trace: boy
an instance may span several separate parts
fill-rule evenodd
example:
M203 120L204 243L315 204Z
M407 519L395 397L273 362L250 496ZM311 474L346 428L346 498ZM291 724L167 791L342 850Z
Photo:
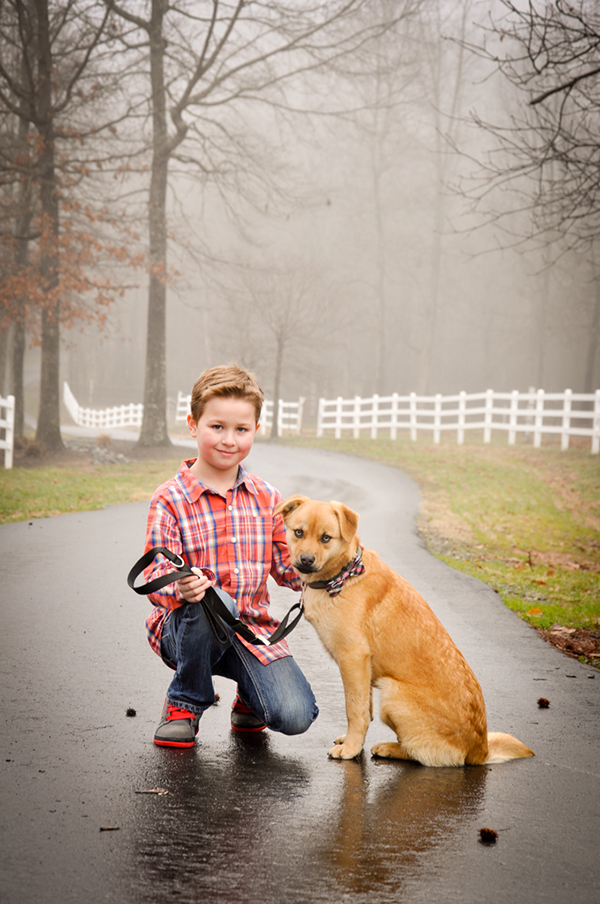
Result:
M227 642L219 643L199 602L211 584L230 611L257 634L268 637L279 624L268 613L267 577L271 574L278 583L299 591L301 585L290 564L283 521L272 514L282 495L262 479L247 473L241 465L253 446L264 397L253 375L235 365L210 368L201 375L193 387L188 427L198 446L198 458L183 462L176 476L158 488L152 499L147 525L146 550L161 545L180 555L196 572L148 596L156 607L146 623L150 645L175 671L153 741L159 746L193 747L201 714L214 703L213 674L230 678L238 684L231 715L232 729L241 730L273 729L289 735L306 731L319 712L308 681L291 656L285 640L270 646L250 644L223 624ZM173 567L156 559L153 568L145 573L148 580L159 576Z

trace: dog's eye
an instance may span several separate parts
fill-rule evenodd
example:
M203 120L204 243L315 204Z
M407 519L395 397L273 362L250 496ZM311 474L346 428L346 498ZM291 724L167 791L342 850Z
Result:
M321 538L321 542L325 544L327 544L331 539L331 537L329 535L325 534L323 534Z
M302 538L304 534L303 530L298 528L294 530L294 533L297 538Z

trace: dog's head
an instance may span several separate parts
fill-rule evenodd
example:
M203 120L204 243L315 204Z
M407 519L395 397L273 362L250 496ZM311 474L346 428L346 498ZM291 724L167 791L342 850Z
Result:
M355 554L358 544L356 533L359 519L359 515L341 502L333 501L327 503L313 500L303 495L295 495L278 504L274 514L282 514L286 528L287 541L293 567L299 572L305 575L318 575L325 579L337 573Z

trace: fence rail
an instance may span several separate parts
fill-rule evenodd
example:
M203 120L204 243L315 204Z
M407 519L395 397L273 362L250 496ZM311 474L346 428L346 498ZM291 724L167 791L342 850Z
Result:
M465 392L450 396L419 396L414 393L407 395L375 396L365 399L358 396L352 399L319 400L317 423L317 436L321 438L327 430L333 430L336 438L341 438L343 431L351 431L354 438L358 438L362 431L369 431L371 438L376 439L380 431L389 431L390 439L395 439L399 430L409 430L411 440L415 441L419 432L428 431L433 433L434 443L439 443L443 432L456 431L458 444L463 444L466 430L483 430L484 443L490 443L493 430L508 432L508 444L514 444L518 434L532 435L535 448L540 447L543 435L560 435L562 449L567 450L571 436L591 437L591 453L600 453L600 389L594 394L573 393L570 389L560 393L548 393L543 390L503 393L489 390L483 393L469 394Z
M305 399L301 396L297 402L286 402L280 399L278 403L278 432L280 436L285 432L299 434L302 428L302 422ZM272 427L273 419L273 401L265 400L261 414L259 435L269 435ZM185 422L190 411L191 395L186 395L179 391L176 404L175 423Z
M68 385L65 381L63 387L63 401L72 419L79 426L97 428L141 427L142 423L143 411L143 404L131 404L102 409L83 408L78 403Z
M15 398L12 394L5 398L0 397L0 450L4 450L4 465L5 469L11 469L13 465L14 433L14 424Z

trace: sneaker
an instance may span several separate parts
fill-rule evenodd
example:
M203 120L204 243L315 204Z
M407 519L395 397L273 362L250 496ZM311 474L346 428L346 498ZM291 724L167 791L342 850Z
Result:
M236 696L232 707L231 716L231 726L234 731L251 731L256 732L264 730L266 727L265 723L258 717Z
M195 737L198 732L200 716L176 705L171 704L165 700L160 722L154 736L154 742L157 746L178 747L194 747Z

